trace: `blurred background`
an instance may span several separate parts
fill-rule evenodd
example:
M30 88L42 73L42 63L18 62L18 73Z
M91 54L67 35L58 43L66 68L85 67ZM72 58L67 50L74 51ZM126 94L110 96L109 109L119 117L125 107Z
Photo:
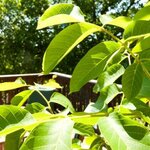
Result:
M58 33L68 25L60 25L43 29L41 30L36 30L38 18L40 17L49 6L58 3L72 3L78 5L81 9L85 16L86 21L100 25L99 17L103 14L110 14L115 17L122 15L131 17L149 0L37 0L0 0L0 74L12 74L33 73L42 72L42 67L41 67L43 55L50 42L54 37ZM109 37L102 33L97 33L89 36L72 51L53 71L70 74L72 73L75 66L78 62L88 50L96 44L104 40L109 40ZM107 26L106 28L112 32L119 37L123 31L122 29L117 27Z

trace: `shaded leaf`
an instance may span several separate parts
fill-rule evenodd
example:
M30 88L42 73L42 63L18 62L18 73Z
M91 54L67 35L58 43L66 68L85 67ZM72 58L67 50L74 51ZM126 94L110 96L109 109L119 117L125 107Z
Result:
M99 76L99 75L106 67L112 60L112 58L116 56L118 54L119 44L115 42L111 41L106 41L108 42L103 42L95 46L91 49L88 52L80 61L77 65L73 73L70 83L70 92L74 92L78 91L81 87L89 81L89 80L94 79Z
M3 105L1 106L0 107L0 134L1 136L4 135L11 133L25 127L30 125L31 124L35 122L34 118L32 116L28 111L18 107L19 106Z
M132 21L126 28L123 35L125 39L129 40L136 39L136 38L138 39L140 37L142 37L150 35L150 21L140 20L136 21Z
M69 118L66 118L62 119L53 119L47 122L43 123L42 123L35 128L34 129L27 138L21 147L20 150L30 150L34 148L34 150L41 150L39 149L46 150L71 150L72 139L71 138L73 127L73 123Z
M32 90L25 90L17 94L11 99L11 103L12 105L23 106L26 101L27 101L29 97L34 91Z
M51 97L50 99L50 103L53 103L51 102L59 104L64 107L70 109L68 110L72 113L75 111L73 107L73 106L68 98L62 94L57 92L54 92Z
M146 98L150 99L150 79L145 77L143 80L141 89L138 95L138 97L142 98Z
M27 110L32 114L35 113L41 112L45 110L45 106L44 106L41 104L37 102L29 104L27 104L25 108Z
M132 64L132 65L128 67L123 75L122 81L123 91L125 95L128 99L131 99L137 96L141 88L143 80L143 72L142 68L140 64Z
M65 23L78 22L82 22L84 21L84 17L82 12L81 11L79 7L72 4L57 4L55 5L54 5L48 8L40 18L38 22L37 30L38 29L45 28L45 27L61 24Z
M101 31L101 27L98 26L90 23L87 23L83 22L85 23L81 23L70 25L70 26L66 28L58 34L55 37L51 42L46 50L45 54L44 55L43 62L42 66L44 74L45 73L49 73L64 57L78 44L85 38L92 33L97 31ZM73 32L75 34L70 34Z
M75 133L77 133L81 135L87 136L91 136L95 134L93 127L93 126L80 123L75 123L74 125Z
M150 134L147 128L146 128L139 123L124 116L118 113L112 113L109 117L105 117L99 120L98 124L101 132L104 137L105 138L112 149L113 150L134 150L132 149L141 150L146 150L150 149Z
M19 150L19 147L22 141L21 142L22 138L21 140L21 134L25 131L22 129L19 130L14 132L7 135L6 137L4 146L5 150Z

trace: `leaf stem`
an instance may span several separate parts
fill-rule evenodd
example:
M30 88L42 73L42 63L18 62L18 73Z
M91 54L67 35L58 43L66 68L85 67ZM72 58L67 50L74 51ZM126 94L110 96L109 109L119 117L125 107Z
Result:
M123 44L120 39L115 36L110 32L104 28L102 26L101 30L109 35L115 40L119 42L123 45Z

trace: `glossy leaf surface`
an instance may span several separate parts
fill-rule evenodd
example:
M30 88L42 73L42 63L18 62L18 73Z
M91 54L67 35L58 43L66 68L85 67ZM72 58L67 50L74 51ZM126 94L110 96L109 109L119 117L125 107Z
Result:
M89 80L94 79L99 76L99 75L105 68L109 63L110 58L114 58L113 57L118 54L116 53L119 48L119 44L116 43L111 41L107 41L99 44L95 46L91 49L88 52L80 61L77 65L73 73L70 84L70 92L75 92L79 90L83 85L89 81Z
M141 88L143 80L143 70L140 64L132 64L132 65L128 67L123 75L122 81L123 91L125 95L128 99L131 99L138 95L139 92Z
M45 73L49 73L70 51L85 38L92 33L97 31L101 31L101 27L98 26L93 24L87 23L77 23L79 24L74 24L68 27L62 31L57 35L55 37L51 42L46 50L45 54L44 55L43 62L42 66L44 74ZM69 34L73 32L75 34Z
M39 19L37 29L45 28L45 27L61 24L65 23L78 22L82 22L84 21L84 17L82 12L81 11L79 7L72 4L55 4L57 5L50 6Z
M42 123L34 129L26 140L21 147L20 150L32 150L30 149L38 150L42 149L43 150L50 150L48 149L57 150L71 150L71 138L73 127L73 123L69 118L65 118L63 119L54 119L44 123Z
M150 134L147 128L146 128L139 123L121 115L121 114L116 113L112 113L109 117L105 117L101 119L100 120L98 124L101 132L108 143L112 149L113 150L131 150L135 149L138 150L148 150L150 147Z

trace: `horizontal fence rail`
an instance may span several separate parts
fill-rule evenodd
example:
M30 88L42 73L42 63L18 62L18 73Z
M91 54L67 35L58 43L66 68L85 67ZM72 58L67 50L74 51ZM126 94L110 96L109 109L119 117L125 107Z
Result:
M34 85L34 83L38 83L41 84L45 81L52 78L53 74L57 76L55 80L63 87L62 89L58 89L57 91L68 97L71 102L76 110L76 111L80 111L84 110L87 105L91 102L95 101L97 99L98 95L93 93L93 91L92 93L93 87L96 82L95 80L92 80L89 82L83 87L82 87L80 91L75 93L69 94L69 84L71 77L72 76L60 73L54 72L47 75L39 74L40 73L32 74L25 74L7 75L0 75L0 83L5 82L9 82L14 81L18 78L20 77L24 80L25 80L27 84ZM27 87L23 87L25 88L20 88L13 90L8 91L0 92L0 104L10 104L10 101L14 95L18 93L23 90L27 89Z

